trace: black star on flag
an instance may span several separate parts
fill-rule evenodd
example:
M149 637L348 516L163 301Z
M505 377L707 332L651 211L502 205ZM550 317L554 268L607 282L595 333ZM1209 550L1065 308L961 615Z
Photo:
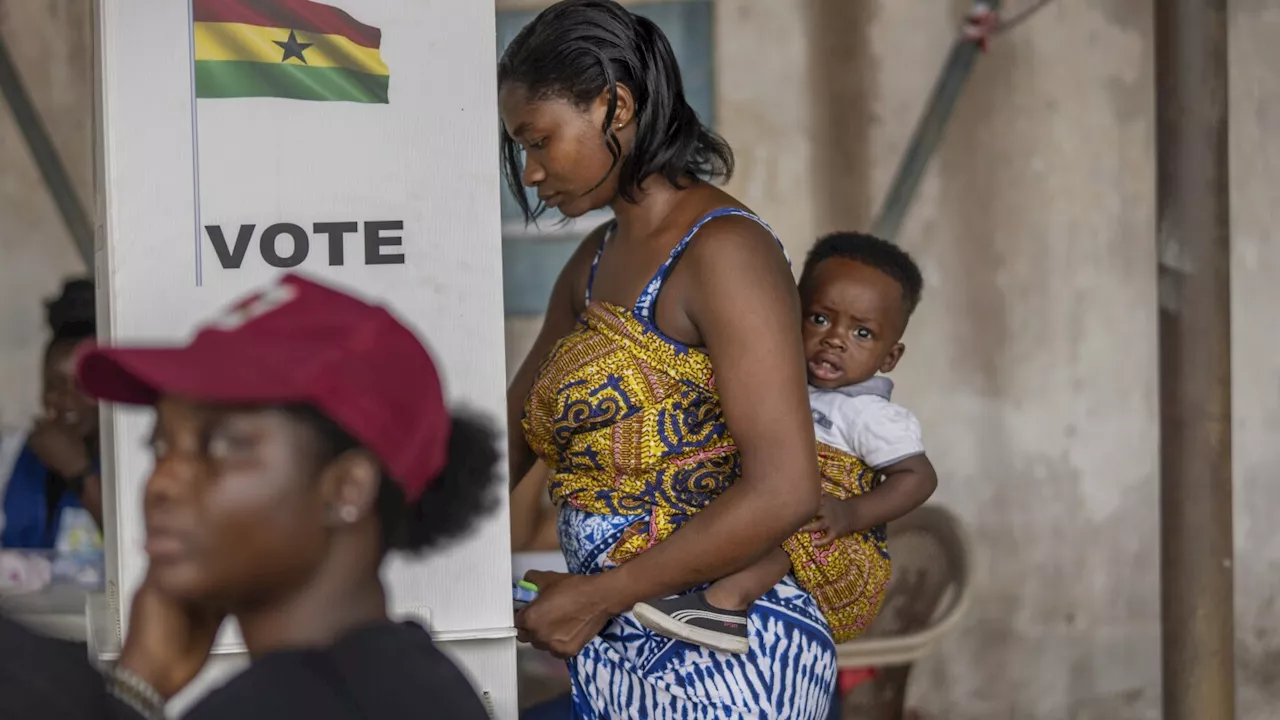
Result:
M283 49L283 56L280 62L287 62L290 58L295 58L304 64L308 64L306 59L302 53L307 49L312 47L313 43L302 43L298 41L295 31L291 30L287 41L272 41Z

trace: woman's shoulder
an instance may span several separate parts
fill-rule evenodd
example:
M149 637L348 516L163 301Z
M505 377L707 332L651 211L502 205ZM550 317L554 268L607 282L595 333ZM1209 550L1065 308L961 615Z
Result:
M772 257L785 257L780 240L766 221L744 203L720 189L706 185L698 194L690 197L691 210L689 215L694 218L688 253L700 255L713 254L765 254Z
M781 241L766 222L744 205L735 201L706 211L699 218L680 262L691 266L699 277L720 274L733 278L763 281L767 278L781 280L785 286L793 284L790 268L790 260Z

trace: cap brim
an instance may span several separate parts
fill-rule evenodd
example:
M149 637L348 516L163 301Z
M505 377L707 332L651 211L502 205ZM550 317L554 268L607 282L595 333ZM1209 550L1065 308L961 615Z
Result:
M161 396L170 395L198 401L236 403L305 401L291 377L281 377L265 368L260 351L247 356L241 352L211 352L207 347L195 352L191 347L173 348L112 348L88 347L80 354L77 365L78 380L84 392L105 401L135 405L154 405Z

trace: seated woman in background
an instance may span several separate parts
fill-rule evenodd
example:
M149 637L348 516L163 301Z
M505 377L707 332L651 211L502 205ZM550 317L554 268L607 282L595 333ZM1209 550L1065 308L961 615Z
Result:
M0 548L47 549L55 547L60 533L70 527L96 527L92 542L100 544L96 529L101 527L101 494L98 470L98 412L96 402L79 390L74 375L74 351L80 344L96 335L94 287L90 280L80 279L66 282L59 297L47 304L47 321L52 336L45 351L42 380L44 413L27 432L0 443Z

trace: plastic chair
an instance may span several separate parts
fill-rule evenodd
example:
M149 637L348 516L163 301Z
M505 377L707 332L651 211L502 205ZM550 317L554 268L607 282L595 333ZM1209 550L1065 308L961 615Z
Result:
M953 633L970 604L972 548L962 524L952 512L936 505L926 505L890 525L888 543L893 562L892 576L881 611L863 636L837 647L839 668L874 668L878 671L872 680L856 687L843 699L844 717L862 720L902 720L905 716L907 685L913 663L933 653L940 642Z

